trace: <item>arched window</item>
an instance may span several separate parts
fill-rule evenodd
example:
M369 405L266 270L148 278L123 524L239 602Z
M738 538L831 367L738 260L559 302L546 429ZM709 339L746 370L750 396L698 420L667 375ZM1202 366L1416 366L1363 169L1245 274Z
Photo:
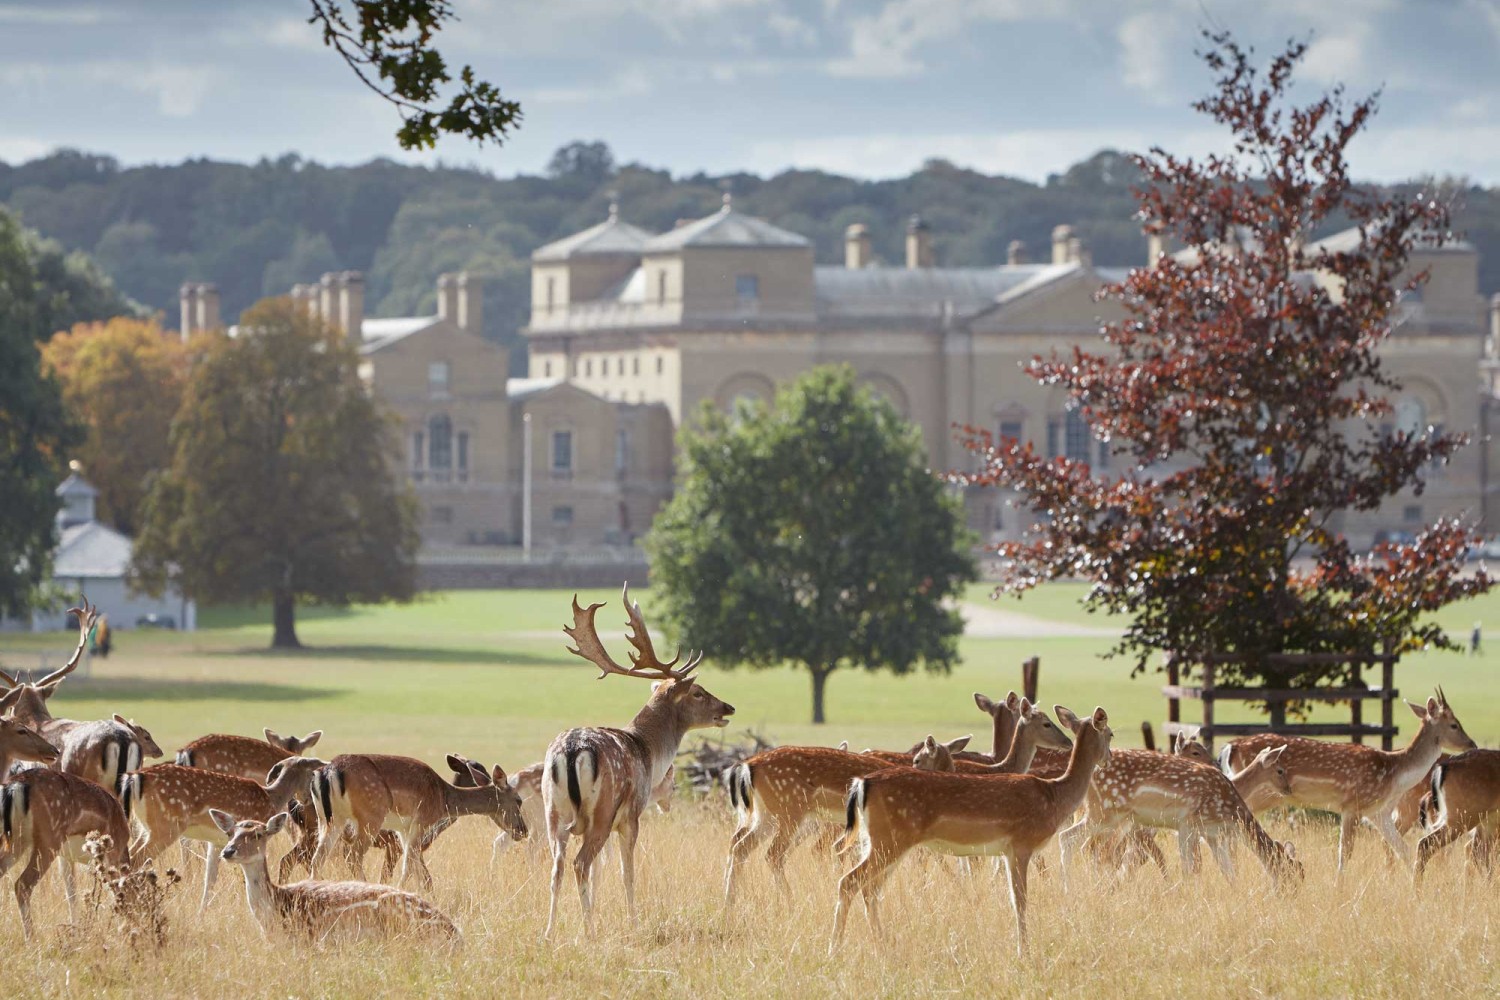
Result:
M1398 401L1394 408L1395 430L1415 438L1426 436L1428 426L1426 407L1420 399L1414 396L1405 396Z
M428 425L429 445L429 468L439 474L451 470L453 462L453 433L451 420L445 415L438 415L431 418Z
M1091 459L1090 444L1092 437L1088 425L1080 409L1074 406L1066 412L1064 432L1064 453L1069 460L1088 463Z

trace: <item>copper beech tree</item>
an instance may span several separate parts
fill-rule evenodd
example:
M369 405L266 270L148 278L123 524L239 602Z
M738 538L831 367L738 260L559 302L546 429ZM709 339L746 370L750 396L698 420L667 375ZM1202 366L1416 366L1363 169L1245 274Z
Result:
M1306 45L1293 42L1264 68L1226 35L1208 35L1203 58L1217 76L1215 92L1193 106L1233 133L1233 153L1194 162L1156 149L1135 159L1145 178L1137 196L1146 231L1176 237L1189 251L1163 255L1100 293L1122 305L1126 317L1103 328L1103 347L1033 359L1029 373L1043 384L1062 388L1111 452L1114 475L1100 475L1086 463L1042 456L1028 443L969 427L962 434L981 462L962 482L1016 489L1039 522L1024 539L997 546L1007 570L1000 590L1018 593L1045 579L1076 576L1092 581L1087 606L1131 617L1115 653L1132 657L1138 674L1157 650L1248 655L1249 665L1220 667L1220 683L1304 686L1326 680L1318 666L1269 669L1254 658L1272 652L1366 652L1389 640L1399 649L1454 646L1430 614L1449 602L1483 593L1492 583L1485 573L1462 575L1463 557L1477 534L1459 520L1438 520L1406 544L1378 546L1369 556L1356 556L1338 528L1345 513L1371 511L1404 490L1422 493L1425 476L1467 442L1462 434L1392 429L1392 399L1401 386L1383 367L1379 351L1398 319L1401 301L1426 278L1409 267L1412 250L1448 239L1448 209L1432 196L1404 197L1352 185L1345 150L1376 110L1376 96L1350 103L1340 88L1296 105L1289 90ZM1347 220L1362 233L1357 247L1312 245L1313 235Z

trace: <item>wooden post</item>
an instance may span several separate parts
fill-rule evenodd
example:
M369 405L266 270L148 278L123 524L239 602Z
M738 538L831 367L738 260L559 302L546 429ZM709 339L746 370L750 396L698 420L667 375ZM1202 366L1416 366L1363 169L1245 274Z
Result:
M1351 726L1353 730L1352 743L1363 745L1363 735L1360 731L1363 721L1362 698L1350 698ZM1357 658L1350 663L1349 674L1349 687L1358 688L1362 686L1361 671L1362 664Z
M1169 685L1178 686L1180 682L1180 673L1175 655L1166 653L1166 665ZM1168 721L1174 723L1180 722L1180 699L1174 696L1168 699Z
M1156 746L1152 724L1147 720L1141 723L1143 745L1146 750L1155 750Z
M1214 703L1215 671L1212 663L1204 663L1203 668L1202 716L1203 714L1202 737L1206 747L1212 753L1214 746Z
M1039 657L1034 656L1022 662L1022 684L1024 696L1033 704L1037 703L1039 679Z
M1382 705L1382 749L1389 751L1393 749L1393 704L1397 693L1394 687L1394 667L1392 643L1388 640L1383 643L1382 650L1386 658L1382 662L1381 680L1383 690Z

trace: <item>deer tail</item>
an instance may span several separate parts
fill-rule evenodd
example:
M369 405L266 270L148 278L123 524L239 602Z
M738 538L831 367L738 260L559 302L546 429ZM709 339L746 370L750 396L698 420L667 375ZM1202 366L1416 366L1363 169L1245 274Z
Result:
M1433 830L1446 824L1447 808L1444 786L1448 764L1440 761L1435 767L1431 778L1430 789L1430 811L1428 796L1424 796L1419 808L1419 821L1424 831L1429 833Z

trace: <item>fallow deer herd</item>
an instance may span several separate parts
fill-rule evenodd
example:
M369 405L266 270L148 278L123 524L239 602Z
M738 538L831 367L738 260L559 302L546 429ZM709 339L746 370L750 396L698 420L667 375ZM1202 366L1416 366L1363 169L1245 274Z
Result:
M662 660L626 588L628 666L613 660L594 625L601 604L573 605L569 651L611 675L651 681L645 704L627 727L579 727L557 735L541 760L513 773L450 753L451 782L416 758L354 753L323 760L301 755L323 736L207 734L182 747L171 764L142 765L163 753L146 729L123 717L83 722L53 718L47 702L81 659L97 609L78 607L79 645L65 666L32 683L0 670L0 874L17 871L14 889L26 935L32 935L31 896L53 861L62 859L70 916L74 907L72 864L84 861L84 841L99 837L112 866L142 865L177 840L209 844L201 906L208 906L220 859L244 867L249 908L262 931L312 937L417 933L459 941L455 924L427 900L402 888L364 881L364 856L372 846L385 850L384 882L399 864L398 887L415 876L424 892L433 886L424 855L442 831L464 816L489 816L498 827L495 855L513 842L544 838L551 855L550 903L544 935L556 929L571 839L581 844L572 862L585 934L592 933L594 871L612 834L617 838L627 908L635 909L635 851L642 815L653 804L669 808L676 756L690 730L726 727L735 710L692 676L703 654ZM1150 859L1168 871L1155 831L1175 831L1184 874L1197 874L1202 841L1227 878L1235 878L1234 845L1245 843L1276 888L1292 889L1304 874L1291 843L1272 840L1258 818L1276 807L1301 807L1339 814L1338 871L1342 874L1362 822L1377 830L1418 882L1438 850L1468 835L1471 862L1488 872L1500 833L1500 750L1478 749L1440 689L1423 704L1411 706L1419 728L1408 747L1394 752L1268 734L1232 741L1214 759L1196 739L1174 740L1170 753L1116 748L1104 708L1080 715L1055 705L1055 719L1025 698L974 696L994 732L991 753L967 751L968 736L942 741L931 736L902 751L786 745L754 754L722 776L735 823L724 876L724 907L731 911L746 863L763 844L774 884L787 895L786 856L820 825L816 851L841 859L830 949L837 949L856 896L878 935L880 889L909 852L995 857L1007 873L1019 948L1025 948L1030 865L1054 839L1060 845L1059 879L1065 883L1078 847L1106 866ZM273 836L295 828L298 836L273 882L267 854ZM335 856L357 877L351 882L318 878ZM1401 836L1414 824L1423 830L1415 855ZM290 870L307 866L310 878L288 884Z

